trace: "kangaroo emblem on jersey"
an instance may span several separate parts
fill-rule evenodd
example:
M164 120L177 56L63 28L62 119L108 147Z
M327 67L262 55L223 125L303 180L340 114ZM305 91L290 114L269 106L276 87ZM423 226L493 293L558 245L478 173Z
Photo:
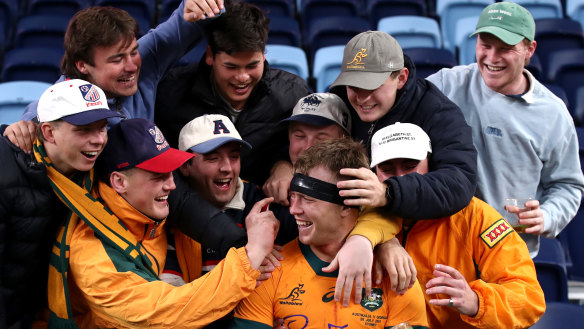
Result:
M280 304L297 305L302 305L302 300L300 299L300 295L305 293L305 290L302 289L304 285L305 284L299 283L297 287L293 288L287 297L283 298L280 298Z
M366 53L367 49L365 48L361 48L361 51L357 52L357 53L354 57L354 58L351 62L347 63L349 65L353 64L357 65L362 64L362 59L368 56Z
M223 134L229 134L230 132L228 128L225 125L222 120L215 120L214 123L215 124L213 133L217 135L217 134L221 134L221 130Z

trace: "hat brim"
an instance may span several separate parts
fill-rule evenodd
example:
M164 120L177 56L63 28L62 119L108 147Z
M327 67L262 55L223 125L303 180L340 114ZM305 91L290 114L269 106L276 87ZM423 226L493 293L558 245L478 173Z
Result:
M300 115L295 115L285 119L281 120L280 123L284 123L292 121L301 122L312 125L317 126L328 126L333 124L337 124L335 121L321 116L309 114L298 114Z
M76 125L85 125L101 120L113 117L121 117L122 115L118 112L107 109L98 109L90 110L62 117L63 120L71 124Z
M232 137L219 137L199 144L190 148L192 150L197 153L204 154L208 153L218 148L227 143L232 142L237 142L251 149L252 147L250 144L243 140Z
M498 38L505 43L509 45L515 45L522 41L525 37L521 35L517 34L496 26L485 26L475 30L469 37L473 36L480 33L488 33L493 35Z
M135 166L136 167L148 171L158 173L168 173L178 169L181 165L194 156L194 154L178 150L179 149L169 148L169 149L153 158L145 161Z
M383 155L378 157L372 156L372 161L370 167L373 168L379 164L389 160L398 159L398 158L405 159L412 159L422 161L428 157L428 151L424 150L423 151L419 150L409 149L403 149L398 152L394 152L390 151L383 152Z
M349 86L367 90L372 90L376 89L384 83L394 71L380 72L352 71L345 71L340 73L336 80L331 84L330 89L339 86Z

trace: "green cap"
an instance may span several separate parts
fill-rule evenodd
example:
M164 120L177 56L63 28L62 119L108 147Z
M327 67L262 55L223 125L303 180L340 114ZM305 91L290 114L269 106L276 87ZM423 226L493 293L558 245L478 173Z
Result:
M486 7L481 14L475 30L470 36L471 37L479 33L490 33L509 45L516 45L525 38L531 41L534 41L535 31L535 22L530 12L518 4L509 2L502 2L492 4Z
M335 81L331 84L331 88L341 85L350 86L368 90L374 90L383 84L389 77L392 72L397 71L404 67L404 61L402 48L394 38L385 32L377 31L367 31L359 34L351 39L344 48L343 60L340 74Z

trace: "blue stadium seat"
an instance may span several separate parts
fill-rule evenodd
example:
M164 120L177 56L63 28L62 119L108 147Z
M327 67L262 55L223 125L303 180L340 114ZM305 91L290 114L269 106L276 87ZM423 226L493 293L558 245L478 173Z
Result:
M267 15L272 16L279 17L283 16L288 17L295 17L295 0L246 0L246 2L252 3L261 8Z
M41 81L50 83L54 83L61 75L60 66L60 61L63 55L63 51L56 48L38 47L39 48L30 47L25 48L16 48L7 52L4 59L4 66L2 72L2 81L17 81L21 80L36 81Z
M581 86L577 88L576 93L576 103L571 106L572 110L571 109L571 114L574 119L576 125L580 126L584 125L584 86ZM581 147L584 147L584 145L581 145Z
M538 280L544 292L546 302L554 301L563 302L568 302L568 296L567 273L565 261L565 255L561 243L558 239L549 239L541 237L540 240L540 247L538 255L533 259L537 274Z
M69 18L73 16L76 12L82 9L89 7L94 1L88 0L30 0L28 10L29 15L56 15L65 16Z
M315 19L312 23L308 33L308 37L305 41L310 52L310 59L314 58L314 55L317 49L327 46L340 45L345 45L351 38L360 33L371 29L369 22L362 18L351 16L336 16L332 17L327 17L319 19Z
M409 56L414 63L416 68L416 77L425 78L443 68L450 68L458 64L454 54L448 50L437 48L410 48L403 51L404 53Z
M566 13L567 17L579 22L583 27L584 25L584 1L580 0L566 0L565 6L566 10Z
M534 53L531 58L529 64L525 67L534 77L536 79L541 82L545 82L545 78L543 74L543 70L538 55Z
M293 18L289 17L270 17L269 30L268 40L267 43L270 44L280 44L293 46L298 47L302 46L301 34L299 25L297 20Z
M182 0L162 0L161 3L159 14L158 23L161 23L167 20L174 11L180 5L181 1Z
M52 85L51 83L32 81L14 81L0 83L0 124L10 124L19 120L25 108L30 102L38 100L43 92Z
M512 1L522 6L528 10L531 14L534 19L551 18L563 18L563 9L562 4L560 0L515 0Z
M18 23L15 35L15 47L51 47L63 49L64 36L68 25L69 17L55 14L51 15L45 14L43 15L31 15L21 18Z
M316 79L316 92L327 92L330 86L338 76L340 74L344 49L343 45L324 47L316 51L314 59L313 70L312 76Z
M301 48L283 45L266 45L266 59L271 67L281 69L297 75L306 80L308 77L308 64L306 55L303 49Z
M582 237L582 232L584 232L584 206L581 205L576 215L562 231L560 235L565 247L566 246L571 264L568 268L568 280L584 281L584 240ZM576 127L579 142L581 166L584 162L582 162L584 154L584 128L580 127Z
M576 91L580 86L584 85L584 49L570 49L568 50L560 50L551 54L549 59L550 67L549 65L548 79L563 88L567 95L569 104L576 104Z
M17 1L13 0L0 0L0 24L2 24L2 30L4 33L4 39L6 44L10 44L15 28L15 23L18 16L18 12Z
M122 9L128 12L138 22L140 30L140 34L143 35L153 26L154 21L155 5L155 1L143 0L96 0L95 3L96 6L111 6Z
M395 16L427 16L426 1L424 0L364 0L366 5L366 17L368 15L371 26L377 26L379 21L384 17Z
M360 13L360 0L302 0L302 13L300 17L302 28L304 33L310 31L312 24L318 20L321 20L325 18L331 18L340 16L345 17L349 16L358 17Z
M417 48L421 47L438 48L442 48L442 40L439 26L437 21L429 17L404 15L402 16L393 16L382 18L377 25L377 30L385 32L393 36L398 42L403 49L408 48Z
M555 329L559 328L566 329L578 329L582 328L584 321L584 307L569 303L555 302L546 303L546 310L544 314L537 323L530 327L532 329Z
M444 48L449 50L455 53L455 37L456 25L459 19L471 16L479 16L484 8L490 4L496 2L493 0L436 0L436 12L440 17L440 21L442 32Z
M536 30L535 39L537 42L536 52L539 58L546 77L549 77L549 58L551 53L559 50L584 48L584 39L581 25L576 21L569 19L540 19L536 21Z
M458 21L456 25L455 42L456 48L458 52L458 63L462 65L467 65L476 61L475 57L476 51L477 36L469 37L469 35L475 30L478 20L479 16L470 16L468 17L462 18Z

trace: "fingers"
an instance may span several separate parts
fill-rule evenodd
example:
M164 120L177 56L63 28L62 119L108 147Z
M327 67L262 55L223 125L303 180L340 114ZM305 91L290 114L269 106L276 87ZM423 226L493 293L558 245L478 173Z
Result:
M21 120L8 126L5 130L4 135L15 145L19 147L24 151L28 153L32 152L32 145L35 138L36 124L30 121Z
M289 182L281 181L276 182L274 181L270 181L263 184L262 190L266 196L274 197L274 202L281 204L285 206L289 206L288 196L289 194Z
M346 276L342 276L337 279L335 290L335 301L342 301L342 305L346 307L349 305L350 297L353 287L353 279ZM340 295L342 292L342 300Z
M220 13L221 9L223 9L223 0L190 0L186 2L184 10L184 18L185 20L193 22L198 20L202 20L208 17L211 18Z
M323 268L322 269L323 272L329 273L334 271L338 269L339 268L338 255L337 255L329 265Z
M279 261L283 260L284 258L282 254L281 253L283 249L283 247L278 245L274 245L272 250L271 255L272 255Z
M274 254L272 253L269 253L266 257L266 258L270 264L271 263L274 267L276 267L280 266L280 263ZM273 252L273 248L272 251Z
M370 296L371 295L372 287L372 281L371 274L370 272L366 272L364 276L365 290L365 294L366 296ZM362 298L357 299L357 294L355 297L355 302L356 304L360 303L361 299ZM357 286L356 284L356 288L357 290ZM358 290L361 291L361 289Z
M380 285L382 283L383 273L383 267L381 263L377 260L375 260L373 270L373 279L376 285Z
M362 298L363 284L363 277L361 276L357 276L354 281L355 285L355 290L354 303L359 304ZM350 297L351 291L349 289L349 293L344 296L345 297ZM367 297L370 293L370 282L369 284L369 293L366 293ZM343 306L348 306L348 298L347 300L347 304ZM344 303L344 299L343 302Z
M265 198L255 203L251 210L250 210L249 214L256 214L261 212L261 209L270 204L273 200L272 196L267 198Z

